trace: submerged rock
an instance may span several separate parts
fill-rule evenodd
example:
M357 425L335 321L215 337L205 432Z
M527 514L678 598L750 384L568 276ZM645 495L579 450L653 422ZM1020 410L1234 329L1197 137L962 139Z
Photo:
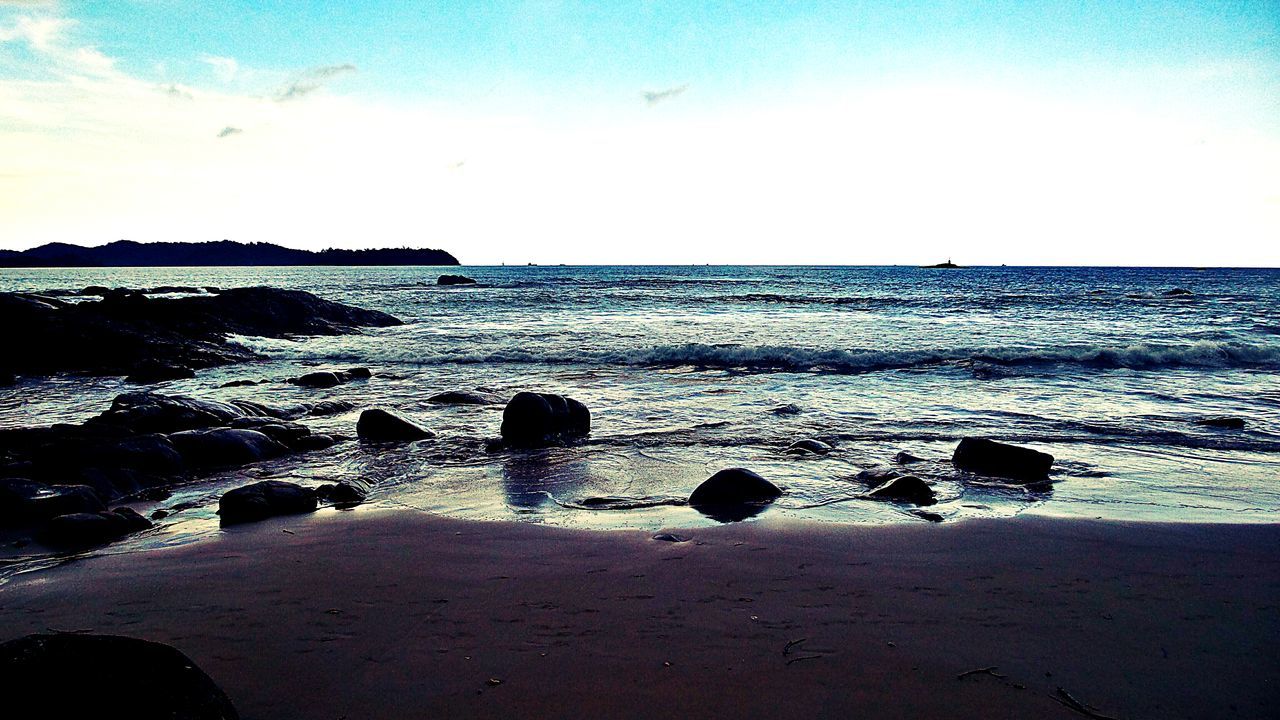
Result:
M924 460L906 451L901 451L894 456L894 461L899 464L911 464L921 462Z
M979 474L994 476L1024 482L1036 482L1046 480L1054 460L1053 456L1039 451L998 442L983 438L963 438L953 453L952 463L958 468Z
M287 379L289 383L303 387L318 388L329 388L358 379L367 379L372 377L372 372L367 368L360 367L342 371L318 371L305 374L299 377Z
M772 414L785 416L788 415L796 415L801 413L802 409L796 404L788 404L776 407L770 410Z
M742 520L757 514L783 493L779 488L755 472L742 468L729 468L716 473L697 487L689 497L689 505L709 516L723 522Z
M319 500L339 505L351 505L363 502L367 497L371 489L370 484L362 480L353 478L343 480L335 484L325 484L314 489Z
M170 646L138 639L106 635L61 633L32 635L0 644L0 696L7 698L11 708L26 706L33 717L58 718L99 718L126 717L136 720L238 720L239 716L229 699L191 659ZM16 711L18 715L26 717L28 712Z
M1195 421L1195 425L1224 429L1231 429L1236 430L1243 429L1246 425L1245 419L1236 417L1224 416L1199 419Z
M859 472L854 478L857 481L868 485L875 486L887 482L904 475L904 474L896 469L887 467L874 467Z
M825 455L833 450L831 445L815 439L806 439L794 442L786 448L785 453L799 455L810 454Z
M579 401L560 395L541 393L521 392L511 399L505 407L500 431L504 442L511 447L541 447L584 437L590 433L591 418L590 411Z
M887 480L864 495L867 499L910 503L916 505L931 505L936 503L935 493L928 483L914 475L903 475Z
M443 286L476 284L476 280L465 276L452 274L446 274L438 277L437 281L437 285Z
M384 410L374 408L363 411L357 423L357 434L360 440L367 442L404 442L435 437L434 432Z
M268 480L233 489L224 493L219 502L219 514L221 523L225 525L257 521L280 515L307 513L315 511L317 507L317 496L314 490L289 482Z
M502 402L501 398L491 394L468 391L447 391L432 396L427 399L428 402L440 404L469 405L485 405L498 404Z
M1166 297L1185 297L1194 295L1193 291L1184 288L1176 287L1162 293Z
M65 548L74 548L105 544L153 526L151 522L130 508L120 507L111 511L74 513L54 517L43 526L38 534L40 541L52 547Z

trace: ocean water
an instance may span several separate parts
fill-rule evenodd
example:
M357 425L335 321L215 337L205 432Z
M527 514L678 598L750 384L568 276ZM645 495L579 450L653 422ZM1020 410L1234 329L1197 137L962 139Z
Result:
M863 499L854 475L905 450L928 460L911 470L935 482L940 503L928 509L949 520L1030 512L1134 520L1271 522L1280 508L1280 272L1268 270L840 267L467 267L459 268L273 268L0 270L0 290L25 290L107 286L210 285L228 287L269 284L392 313L408 324L341 337L240 340L273 360L202 371L195 379L163 383L156 391L279 403L336 398L407 414L437 431L439 438L392 449L369 449L356 443L217 475L185 487L166 504L193 498L204 507L169 517L152 542L178 541L212 531L214 498L226 487L267 476L316 483L357 475L377 483L371 504L410 507L465 518L512 519L596 528L686 526L713 523L690 508L671 504L716 470L737 465L753 469L786 489L784 497L762 515L844 522L924 522L907 508ZM583 401L593 411L592 437L582 445L534 452L488 451L484 442L498 434L502 408L437 406L425 400L439 391L476 388L507 394L527 390L563 393ZM138 389L114 378L61 377L0 389L0 427L81 421L105 409L115 394ZM959 438L973 434L1034 447L1056 456L1052 487L1037 491L958 476L946 461ZM376 377L326 390L301 389L282 381L309 369L370 366ZM803 437L821 439L837 449L826 457L786 455L785 446ZM353 434L357 412L305 421L315 428ZM1195 421L1224 414L1246 419L1244 431L1202 427ZM460 272L480 280L476 286L436 287L441 272ZM235 379L267 379L267 384L222 390L217 386ZM799 413L774 413L789 404Z

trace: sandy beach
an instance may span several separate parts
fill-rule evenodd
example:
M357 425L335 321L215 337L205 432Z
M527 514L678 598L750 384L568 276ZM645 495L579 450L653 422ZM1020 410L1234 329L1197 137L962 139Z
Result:
M865 526L761 521L672 533L687 541L656 540L648 533L571 531L527 524L467 522L408 511L371 509L273 520L230 530L209 541L167 550L98 557L19 577L0 589L0 636L10 638L51 629L119 634L170 643L188 654L226 691L244 718L640 717L1083 717L1060 701L1058 687L1107 718L1259 718L1271 716L1280 698L1280 560L1280 526L1110 523L1037 517L931 525Z

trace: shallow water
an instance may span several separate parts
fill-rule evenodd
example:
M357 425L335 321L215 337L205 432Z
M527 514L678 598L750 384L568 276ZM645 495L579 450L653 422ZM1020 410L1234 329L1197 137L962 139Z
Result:
M909 268L707 267L466 267L455 270L480 280L479 286L435 287L440 268L231 268L0 270L0 290L122 286L271 284L392 313L409 324L350 336L285 340L241 339L273 361L201 371L196 379L164 383L156 390L212 398L244 398L276 403L335 398L393 409L433 427L440 437L398 448L372 450L355 443L213 477L184 489L164 505L188 498L213 500L228 485L268 476L320 482L358 475L378 482L374 501L470 518L509 519L606 528L712 523L687 507L670 506L718 468L746 465L784 487L786 494L768 513L849 522L922 522L904 508L857 498L865 487L850 478L904 450L933 461L912 469L937 481L940 503L929 509L949 519L1033 512L1125 519L1251 522L1274 521L1280 499L1280 272L1264 270L981 268L948 271ZM439 391L480 387L507 394L526 389L568 394L585 402L594 414L591 440L581 446L528 453L485 451L484 440L497 435L501 408L435 406L425 399ZM117 379L61 377L0 389L0 427L82 420L105 409L115 394L137 389ZM958 479L945 462L959 437L982 435L1044 449L1057 457L1052 488L1041 492ZM306 368L372 367L375 378L317 392L282 382ZM148 542L171 542L213 531L212 508L175 514ZM790 442L809 436L837 446L831 455L798 457L781 452ZM314 427L353 434L357 412L306 421ZM1218 415L1242 416L1247 429L1229 432L1195 425L1195 420ZM583 509L582 499L614 497L613 509ZM219 389L233 379L268 379L263 386ZM771 410L791 403L801 412L778 415ZM1173 288L1189 289L1189 296L1165 296Z

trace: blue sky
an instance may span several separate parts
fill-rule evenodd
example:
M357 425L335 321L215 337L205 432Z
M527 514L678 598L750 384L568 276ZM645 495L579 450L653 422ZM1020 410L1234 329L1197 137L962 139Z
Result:
M0 247L22 247L54 240L94 244L125 236L140 240L264 239L294 246L432 245L477 262L917 262L945 253L972 262L1125 264L1158 255L1191 264L1266 264L1280 222L1280 2L898 2L535 2L469 3L323 2L261 3L152 0L80 3L0 0Z

